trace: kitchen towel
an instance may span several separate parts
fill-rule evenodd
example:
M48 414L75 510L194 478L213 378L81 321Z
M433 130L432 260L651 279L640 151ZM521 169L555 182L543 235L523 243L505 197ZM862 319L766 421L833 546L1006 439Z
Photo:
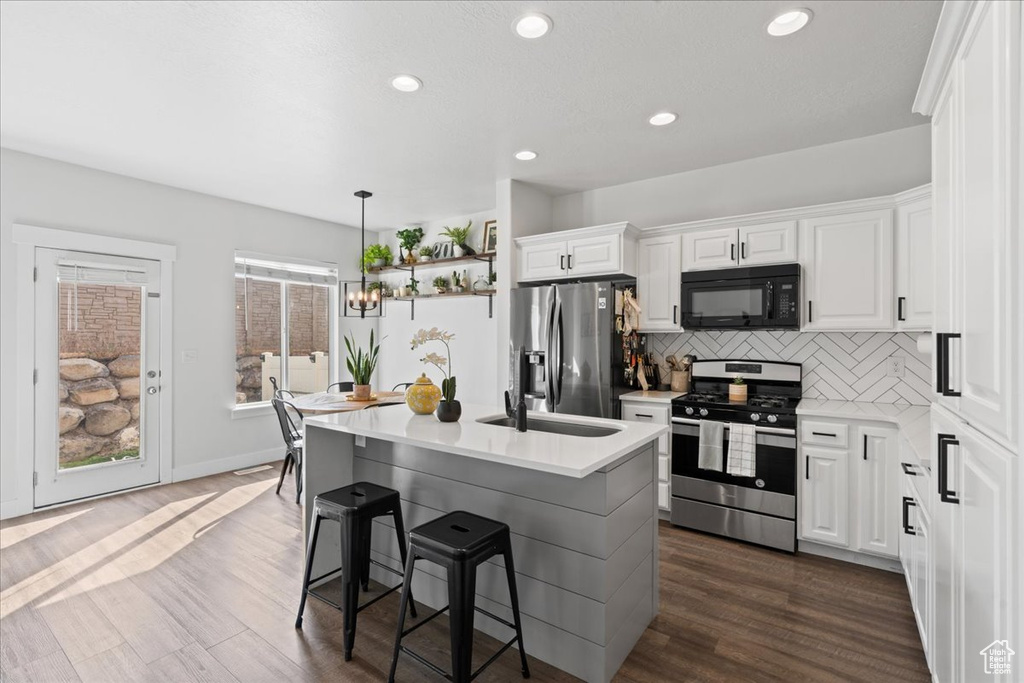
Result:
M724 423L708 420L701 420L699 427L699 439L698 468L721 472L723 468L723 453Z
M754 477L756 464L755 450L756 446L756 431L754 425L741 423L730 423L729 446L727 468L727 474L745 477Z

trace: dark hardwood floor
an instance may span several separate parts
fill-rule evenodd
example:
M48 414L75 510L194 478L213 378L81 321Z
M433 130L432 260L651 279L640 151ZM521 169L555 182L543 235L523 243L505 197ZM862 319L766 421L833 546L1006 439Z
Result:
M341 614L314 599L309 602L302 632L293 627L301 576L300 516L291 482L275 497L276 468L240 475L230 473L131 493L27 516L0 524L0 678L6 683L64 681L384 681L390 659L397 597L389 597L360 614L353 662L345 663L341 653ZM620 681L925 681L929 678L902 576L807 555L792 556L661 525L661 612L617 675ZM409 637L408 642L439 664L447 664L447 620L443 616ZM520 681L515 653L507 653L478 680ZM406 656L398 668L399 681L440 680ZM533 659L533 679L545 681L577 680ZM482 662L497 648L496 640L477 634L474 662Z

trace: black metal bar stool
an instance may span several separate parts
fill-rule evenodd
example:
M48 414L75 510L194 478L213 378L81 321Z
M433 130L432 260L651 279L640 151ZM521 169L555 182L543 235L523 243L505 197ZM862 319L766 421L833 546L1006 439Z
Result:
M393 683L400 650L435 672L456 683L465 683L474 679L510 647L518 641L523 679L530 676L523 640L509 528L506 524L463 511L455 511L411 530L409 554L405 566L406 581L402 593L400 613L388 683ZM405 607L411 598L410 586L416 559L425 559L447 568L449 604L409 629L404 631ZM507 576L514 623L510 623L493 614L475 606L477 566L499 553L503 556ZM402 638L447 610L450 612L450 629L452 673L447 673L400 643ZM476 671L472 672L472 647L475 610L515 630L516 635Z
M357 613L405 585L404 597L410 593L407 581L403 581L362 606L358 605L359 586L368 591L370 563L374 564L399 576L404 576L401 572L370 558L370 547L372 519L389 515L393 517L401 558L404 565L407 555L405 535L399 492L373 483L360 482L315 496L312 517L313 524L309 539L302 592L295 628L301 628L307 595L311 595L343 612L344 634L344 656L346 661L350 660L355 638ZM320 525L323 518L340 521L342 566L314 579L310 578ZM342 571L343 597L341 606L309 587L309 585ZM402 603L403 616L407 602L413 618L417 616L415 606L410 600Z

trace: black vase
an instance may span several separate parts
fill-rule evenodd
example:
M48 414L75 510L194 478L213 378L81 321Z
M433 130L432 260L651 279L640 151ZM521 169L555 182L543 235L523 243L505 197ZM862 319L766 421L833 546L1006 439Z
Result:
M455 422L459 420L462 412L460 401L453 401L441 400L436 410L437 419L442 422Z

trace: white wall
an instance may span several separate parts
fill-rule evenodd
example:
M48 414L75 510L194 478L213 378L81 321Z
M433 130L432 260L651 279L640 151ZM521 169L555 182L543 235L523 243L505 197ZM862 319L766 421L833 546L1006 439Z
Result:
M924 125L702 169L557 197L553 206L553 221L558 230L627 221L639 227L647 227L892 194L930 182L930 125Z
M281 437L274 416L233 420L235 356L234 323L233 253L237 249L296 258L337 261L343 278L357 278L358 230L325 222L138 180L3 149L0 158L0 390L0 512L24 511L25 501L16 501L17 481L32 469L32 454L15 451L16 430L32 426L14 424L14 383L10 380L16 363L32 361L15 358L15 250L12 244L12 223L18 223L166 243L177 245L173 292L174 401L173 462L175 478L186 478L253 464L280 450ZM198 363L180 364L182 349L198 349Z
M482 297L472 297L423 299L415 303L415 320L410 320L410 302L388 302L385 315L379 322L380 335L384 336L375 387L388 390L400 382L412 382L424 371L439 387L443 376L435 367L421 363L419 359L430 350L444 355L444 346L434 342L425 349L410 350L410 342L416 330L436 327L456 334L452 344L453 363L457 380L457 397L461 402L500 405L493 350L496 345L496 318L488 318L488 300ZM478 251L482 251L483 223L496 218L496 210L478 213L423 223L424 235L423 244L446 241L440 234L444 226L463 226L471 219L472 225L468 245ZM431 282L437 276L451 277L453 270L468 273L470 287L479 275L487 275L486 262L465 262L454 266L417 268L416 274L421 294L433 293ZM381 278L393 287L408 283L409 273L385 273ZM397 239L392 231L380 235L381 241L390 245L397 258Z

